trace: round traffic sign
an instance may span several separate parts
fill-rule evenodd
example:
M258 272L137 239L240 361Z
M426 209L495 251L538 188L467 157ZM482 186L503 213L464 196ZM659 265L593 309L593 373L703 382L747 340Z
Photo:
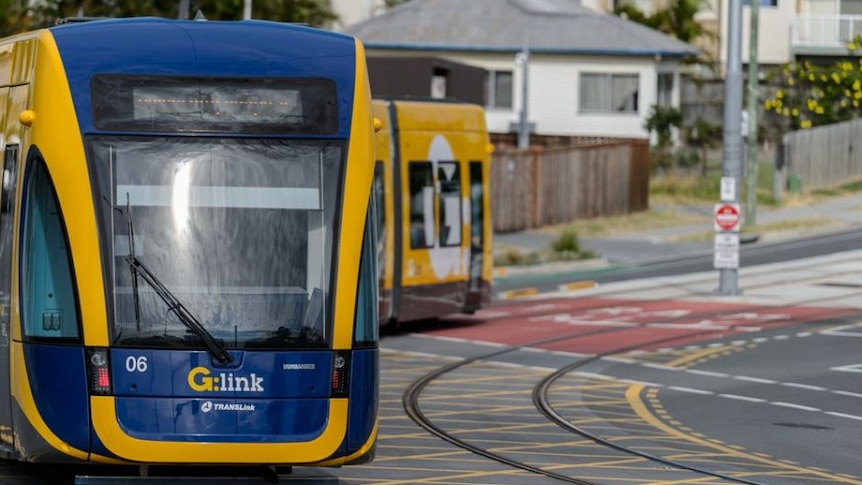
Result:
M717 229L724 231L733 231L739 229L740 219L740 213L738 204L722 203L724 204L718 204L715 209L715 224Z

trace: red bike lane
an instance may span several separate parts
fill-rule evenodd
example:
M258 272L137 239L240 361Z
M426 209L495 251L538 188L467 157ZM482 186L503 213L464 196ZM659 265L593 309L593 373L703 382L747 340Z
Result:
M514 346L527 345L541 349L590 354L603 354L625 349L637 348L645 350L694 344L723 337L738 335L802 324L832 323L860 315L859 310L851 308L810 306L768 306L731 302L682 300L639 300L615 298L578 298L535 301L509 302L478 312L472 316L454 316L440 321L439 325L423 332L427 335ZM573 338L544 343L539 342L567 335Z

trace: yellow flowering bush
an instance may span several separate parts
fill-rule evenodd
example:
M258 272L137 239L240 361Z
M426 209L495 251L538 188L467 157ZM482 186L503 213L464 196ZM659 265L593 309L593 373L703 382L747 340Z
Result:
M808 62L786 64L771 74L772 95L765 98L763 106L769 117L788 129L803 129L821 125L843 121L860 116L860 103L862 103L862 58L858 57L862 50L862 35L858 35L847 45L851 57L831 65L819 65Z

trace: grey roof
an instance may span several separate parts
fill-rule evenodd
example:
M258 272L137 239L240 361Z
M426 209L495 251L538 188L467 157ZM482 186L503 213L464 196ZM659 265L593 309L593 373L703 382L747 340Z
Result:
M581 5L578 0L412 0L381 15L346 27L345 32L359 37L369 49L404 49L497 52L514 52L522 50L528 37L532 52L579 54L683 57L697 55L697 50L692 46L652 29L616 16L593 11Z

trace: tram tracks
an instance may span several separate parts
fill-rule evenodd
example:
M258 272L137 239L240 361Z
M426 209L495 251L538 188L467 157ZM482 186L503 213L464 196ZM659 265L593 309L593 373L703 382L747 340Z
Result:
M476 363L487 361L531 347L601 335L611 336L616 332L633 328L612 328L575 332L543 339L516 346L506 347L451 363L426 374L412 383L403 394L402 405L409 418L428 432L458 447L486 458L515 468L563 482L586 485L596 485L596 481L571 476L517 459L481 446L476 445L437 424L422 411L419 401L424 390L447 375ZM582 357L544 377L532 388L532 402L536 409L550 422L569 432L588 439L602 447L613 449L621 453L638 457L660 466L687 471L705 477L712 477L728 483L742 483L750 485L766 485L760 482L744 477L745 473L733 474L720 472L670 459L607 440L598 434L571 423L551 406L548 394L553 384L561 378L589 364L605 358L616 356L638 350L695 338L706 338L716 333L714 329L698 330L694 328L691 332L644 341L633 345L616 348L607 352ZM837 297L830 296L811 299L796 303L803 306L827 302ZM717 316L722 312L711 311L700 313L699 317ZM761 308L773 310L782 308L764 304ZM648 324L637 324L642 328Z

